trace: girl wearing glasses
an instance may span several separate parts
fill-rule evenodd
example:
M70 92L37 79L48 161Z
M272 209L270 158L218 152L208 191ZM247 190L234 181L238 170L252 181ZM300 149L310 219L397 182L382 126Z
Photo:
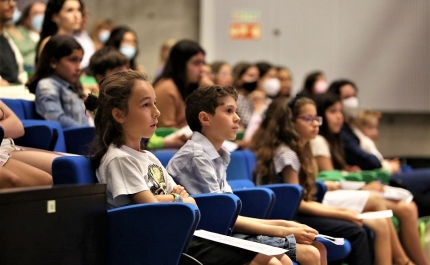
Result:
M254 171L257 184L277 183L281 182L302 185L304 192L304 198L298 209L297 221L315 228L322 234L345 238L349 240L352 246L352 250L346 261L349 265L360 264L372 264L372 252L369 247L368 228L363 223L371 227L375 234L374 244L375 248L375 264L391 264L391 245L386 242L392 236L387 224L388 220L384 219L368 220L359 220L357 212L344 208L327 206L315 201L315 179L318 171L312 153L309 142L317 136L322 120L317 114L316 105L310 98L302 98L296 98L288 104L285 99L276 99L269 107L261 125L253 137L251 147L255 152L257 159L257 165ZM398 264L413 264L404 262Z
M323 204L349 207L353 207L358 212L391 209L400 222L400 229L399 233L400 237L404 243L403 245L407 253L416 264L429 264L420 245L419 233L416 227L418 212L416 204L413 202L407 203L403 201L395 201L381 198L377 193L371 192L371 190L382 191L384 187L378 182L372 182L365 186L360 191L342 190L339 183L331 182L326 182L326 185L329 190L324 197ZM338 95L330 93L316 96L315 100L317 107L317 114L323 117L325 122L320 128L319 134L315 139L311 140L311 147L313 155L316 160L320 171L327 170L347 170L352 167L346 165L340 133L344 119L342 113L342 102ZM392 252L394 261L408 260L396 235L392 240ZM394 229L392 222L388 222L390 229ZM398 262L395 264L404 264L404 262ZM378 207L376 210L374 206Z

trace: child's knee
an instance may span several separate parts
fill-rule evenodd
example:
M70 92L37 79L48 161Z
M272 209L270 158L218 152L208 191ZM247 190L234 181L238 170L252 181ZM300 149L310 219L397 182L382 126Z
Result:
M309 264L320 264L321 258L319 249L311 245L298 245L297 252L297 260L300 264L304 265Z
M408 203L403 202L405 201L400 201L397 206L400 217L402 217L402 216L411 218L413 217L417 218L418 214L418 210L416 205L414 202Z

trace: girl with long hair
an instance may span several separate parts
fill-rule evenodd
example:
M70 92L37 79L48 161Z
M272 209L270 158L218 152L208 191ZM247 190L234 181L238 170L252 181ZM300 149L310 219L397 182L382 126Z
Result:
M36 94L35 104L37 113L47 120L58 121L63 128L77 126L86 126L90 125L92 121L91 116L87 115L82 100L85 96L79 80L81 69L80 63L83 57L83 50L81 46L72 36L64 35L54 35L46 44L40 57L40 61L37 65L35 73L27 84L29 91Z
M95 122L96 136L94 144L94 152L91 157L99 182L108 184L107 202L110 209L132 204L165 202L190 203L196 203L182 186L176 184L156 157L142 146L141 138L150 138L157 127L157 121L160 116L160 112L156 106L156 99L154 90L145 75L137 71L128 71L108 76L101 81L99 96L89 95L85 102L87 109L95 112ZM193 237L187 253L204 264L213 264L288 265L293 263L286 255L279 255L272 257L218 243L203 239ZM174 218L181 218L179 215Z
M84 6L81 0L49 0L47 4L43 22L42 29L40 33L40 39L36 47L36 65L40 55L45 45L51 36L58 34L72 36L74 31L80 30L81 25Z
M392 251L402 251L391 247L395 233L393 227L388 225L392 221L388 219L360 220L356 212L347 208L327 206L314 201L315 189L315 179L318 171L312 153L309 142L317 136L323 118L318 116L314 102L310 98L296 98L289 103L283 99L275 100L269 107L260 128L254 135L251 147L255 151L257 159L257 165L255 169L256 180L258 184L264 184L278 182L300 184L304 190L304 197L299 207L297 221L313 227L323 234L346 238L351 242L352 250L347 259L348 264L371 264L372 257L366 230L362 224L366 224L375 232L375 264L392 264ZM405 255L405 259L395 264L412 264Z
M154 87L158 103L158 107L163 114L159 119L159 127L168 127L181 128L187 125L185 117L185 100L198 86L214 84L208 79L206 75L203 75L203 68L205 65L205 52L199 44L193 41L183 40L175 44L172 48L162 74L154 81Z

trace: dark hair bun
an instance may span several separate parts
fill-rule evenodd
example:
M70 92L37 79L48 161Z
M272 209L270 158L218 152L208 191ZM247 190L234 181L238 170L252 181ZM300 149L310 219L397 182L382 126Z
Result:
M99 98L96 96L90 93L84 102L86 109L90 111L95 111L99 106Z

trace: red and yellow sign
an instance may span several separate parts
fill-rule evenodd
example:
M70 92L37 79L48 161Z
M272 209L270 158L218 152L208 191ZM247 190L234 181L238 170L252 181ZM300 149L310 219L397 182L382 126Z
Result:
M231 25L230 23L229 34L231 39L238 40L257 40L261 39L262 33L262 28L260 23L232 23Z

